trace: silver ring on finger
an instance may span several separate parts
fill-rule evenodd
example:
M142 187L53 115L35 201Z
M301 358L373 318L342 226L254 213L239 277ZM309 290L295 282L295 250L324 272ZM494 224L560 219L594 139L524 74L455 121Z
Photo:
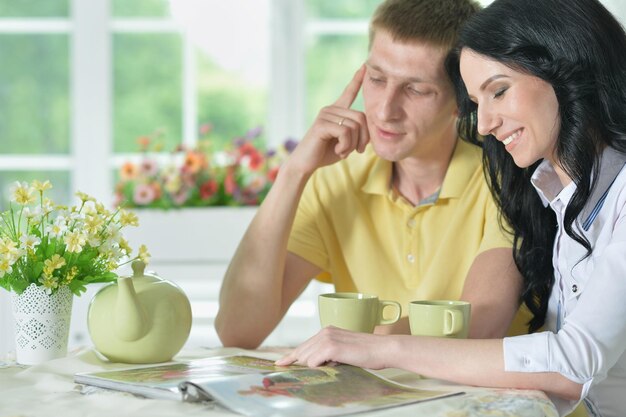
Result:
M341 118L341 119L338 123L339 126L343 126L343 124L345 120L345 118Z

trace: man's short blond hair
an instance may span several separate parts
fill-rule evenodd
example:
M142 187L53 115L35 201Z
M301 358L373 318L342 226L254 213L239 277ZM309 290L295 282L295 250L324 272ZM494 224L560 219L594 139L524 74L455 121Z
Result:
M370 24L369 39L370 48L373 42L376 31L383 30L388 31L395 40L410 42L412 41L425 42L436 46L440 46L447 50L452 48L456 41L458 32L465 21L482 7L475 0L386 0L377 7Z

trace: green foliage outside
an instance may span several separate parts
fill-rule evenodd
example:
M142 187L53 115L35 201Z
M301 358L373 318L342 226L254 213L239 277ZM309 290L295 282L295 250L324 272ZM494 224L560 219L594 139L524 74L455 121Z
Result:
M307 15L311 18L328 18L351 19L369 19L375 9L383 0L307 0L306 5Z
M0 34L0 125L0 154L68 155L70 151L70 37L65 34ZM164 150L172 150L182 139L182 81L183 77L181 36L177 34L131 33L113 34L113 149L115 153L137 152L137 137L161 130L166 141L162 144ZM271 92L265 86L253 85L238 74L219 67L217 63L199 53L197 73L198 80L197 101L199 116L196 124L211 123L213 140L218 146L228 143L256 126L266 127ZM308 40L306 53L307 123L311 123L321 107L334 101L367 55L367 32L360 35L320 35ZM368 20L380 0L305 0L309 19L345 19ZM70 13L70 0L0 0L0 17L68 17ZM6 197L9 184L16 180L29 180L33 178L49 178L56 184L57 200L66 204L69 199L70 176L68 172L0 171L0 207L6 208ZM169 12L168 0L110 0L113 17L166 17ZM354 107L363 108L359 97ZM278 143L286 138L267 138Z
M165 149L171 149L180 142L182 129L182 44L179 34L116 34L113 39L113 73L114 95L113 118L114 152L137 152L136 138L158 129L170 132L166 137Z
M9 17L13 18L18 17L65 17L69 16L70 0L0 0L0 17Z
M0 38L0 111L0 154L65 154L69 152L70 105L69 100L69 40L67 35L54 34L48 35L14 34L2 34Z
M308 124L312 123L321 108L335 101L352 78L355 72L366 59L368 39L367 35L355 36L325 35L313 39L307 48L307 108L306 119ZM352 108L363 110L363 105L360 93Z
M164 17L168 15L169 9L168 5L169 1L167 0L112 0L112 5L111 9L113 17Z

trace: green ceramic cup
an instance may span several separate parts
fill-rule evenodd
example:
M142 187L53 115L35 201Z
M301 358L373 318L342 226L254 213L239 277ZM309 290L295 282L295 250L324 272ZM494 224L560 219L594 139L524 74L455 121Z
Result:
M409 303L409 321L411 334L415 335L456 338L467 338L469 330L469 323L471 311L471 307L470 303L463 301L439 300L433 301L413 301Z
M376 325L392 324L398 321L401 315L401 306L397 301L379 300L377 296L359 293L345 292L322 294L318 297L320 320L322 327L333 326L345 329L359 332L372 333ZM387 306L392 306L397 310L391 319L385 319L383 315L383 311Z

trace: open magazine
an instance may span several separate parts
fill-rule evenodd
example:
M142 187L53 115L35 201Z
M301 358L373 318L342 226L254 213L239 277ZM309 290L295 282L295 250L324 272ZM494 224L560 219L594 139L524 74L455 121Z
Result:
M277 367L270 360L248 356L237 355L118 370L76 374L74 378L75 383L128 392L150 398L168 398L192 402L201 401L215 401L235 412L250 416L267 417L294 416L305 417L334 416L397 406L461 394L457 392L433 391L414 388L391 381L361 368L347 365L328 366L313 368L297 366Z

